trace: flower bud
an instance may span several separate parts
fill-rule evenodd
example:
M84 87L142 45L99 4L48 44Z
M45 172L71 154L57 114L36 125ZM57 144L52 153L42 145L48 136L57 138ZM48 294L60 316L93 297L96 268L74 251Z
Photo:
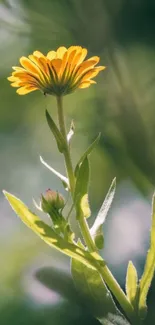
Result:
M41 200L41 204L42 210L46 213L52 213L53 209L58 211L64 207L65 203L63 196L59 193L55 191L48 189L43 197L43 194Z

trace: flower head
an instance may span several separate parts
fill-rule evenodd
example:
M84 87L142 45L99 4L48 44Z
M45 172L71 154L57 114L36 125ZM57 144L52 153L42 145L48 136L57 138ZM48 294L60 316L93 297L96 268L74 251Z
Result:
M52 51L48 52L46 56L38 51L33 52L33 54L28 56L28 58L23 56L20 60L21 67L13 67L14 72L12 74L8 79L13 87L18 87L17 94L24 95L35 90L41 90L45 94L49 94L57 96L60 96L68 94L78 88L88 88L91 84L96 83L92 78L93 78L102 70L106 68L103 66L96 66L100 59L98 56L94 56L86 60L85 59L87 55L87 49L83 48L79 46L72 46L68 48L63 47L59 47L56 51Z

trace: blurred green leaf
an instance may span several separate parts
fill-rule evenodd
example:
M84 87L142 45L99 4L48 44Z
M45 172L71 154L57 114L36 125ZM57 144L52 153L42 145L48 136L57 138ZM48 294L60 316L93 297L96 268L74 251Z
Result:
M138 278L137 271L135 267L132 262L133 261L129 261L127 270L126 281L126 293L129 300L134 307L136 307L136 302L138 286Z
M91 212L89 207L88 198L88 193L89 175L90 171L89 170L89 163L87 155L84 160L82 162L80 166L76 182L75 190L74 195L74 199L76 210L76 216L78 220L81 217L89 218Z
M16 213L26 225L30 228L43 240L49 245L55 248L65 254L76 259L78 259L86 265L88 264L90 267L94 268L94 260L93 256L84 250L77 246L66 241L61 237L57 234L55 232L52 228L43 222L38 216L33 213L26 207L24 203L17 198L11 194L5 191L4 192L4 193L11 206Z
M110 292L106 286L98 272L88 267L82 265L78 260L72 259L71 269L74 282L80 295L82 300L92 315L100 321L104 325L119 325L117 324L123 325L128 324L118 310L114 302Z
M70 274L65 271L61 270L60 268L56 268L52 266L53 267L48 267L42 268L36 271L36 275L35 273L37 280L38 280L49 289L58 293L63 297L67 299L73 303L78 303L79 305L80 301L79 296L78 296L74 285Z
M99 141L101 136L101 133L99 133L95 140L93 142L87 149L78 162L75 168L75 176L77 177L79 170L80 166L86 157L88 157L88 156L92 151Z
M116 179L114 178L104 201L99 211L95 221L90 231L92 236L93 237L97 247L102 250L104 242L103 231L102 227L107 215L113 200L115 194L116 186Z
M146 260L145 266L144 268L144 272L140 281L140 285L139 302L139 314L142 319L144 319L147 313L147 305L146 303L148 291L150 287L153 277L155 269L155 193L153 197L152 208L152 223L151 227L150 244L150 248L147 255Z
M65 141L62 135L59 130L54 121L46 109L46 116L47 122L49 126L49 127L53 134L57 143L58 148L61 153L62 153L65 147Z

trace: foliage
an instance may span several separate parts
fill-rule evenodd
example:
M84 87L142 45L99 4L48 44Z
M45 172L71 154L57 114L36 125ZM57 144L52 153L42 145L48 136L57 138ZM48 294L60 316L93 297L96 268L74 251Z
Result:
M154 125L155 121L154 108L154 42L153 38L155 25L153 17L154 9L152 1L133 2L129 4L126 0L116 1L115 5L110 1L73 1L67 0L65 6L63 1L47 0L43 3L39 0L31 1L24 0L19 3L15 1L1 1L5 10L5 15L1 15L2 40L3 45L0 52L1 64L1 88L0 92L3 105L0 122L1 136L1 162L2 166L1 181L2 186L15 192L20 192L21 197L25 195L25 200L39 190L40 173L36 161L35 152L42 151L43 157L47 155L47 162L50 158L48 154L52 147L52 166L58 163L53 159L56 153L54 144L46 131L42 117L42 108L46 105L51 106L51 100L34 95L21 101L15 95L13 90L8 88L8 83L4 80L17 59L21 55L30 53L35 48L40 49L45 52L60 45L60 40L63 40L64 45L81 44L88 46L92 54L99 53L108 66L105 77L100 79L100 84L94 89L82 94L76 94L68 99L66 97L67 118L69 123L71 114L76 122L76 132L79 138L79 142L75 142L76 147L73 151L74 159L79 155L79 143L82 138L80 145L84 148L94 137L99 130L103 133L94 156L91 161L92 170L91 181L93 185L90 189L90 203L93 216L94 215L113 177L117 175L117 184L129 177L146 198L154 185ZM18 318L16 305L14 301L12 305L9 305L1 315L1 320L4 325L9 324L15 319L16 323L26 322L26 318L30 313L29 309L25 311L23 302L21 315L25 314L25 319ZM149 324L154 322L154 305L151 312L151 299L154 301L153 286L149 298L150 312L147 318ZM27 321L31 324L42 322L44 318L38 312L38 316L31 315ZM103 231L102 226L99 230L99 239L95 239L96 246L100 249L103 245ZM42 186L46 187L49 181L53 184L54 178L49 179L43 171ZM15 271L18 279L23 273L23 267L19 265ZM151 281L144 287L143 306L145 305L146 294ZM7 263L13 263L11 251L7 258ZM53 310L47 318L47 324L54 316ZM52 101L52 119L56 115ZM25 186L16 172L24 178ZM21 233L21 241L19 247L23 246L22 230ZM31 172L35 174L34 169L37 177L33 180ZM27 171L31 163L30 178ZM69 317L66 322L75 322L74 318L69 321ZM141 270L143 259L138 265ZM6 273L3 265L1 274ZM60 319L55 320L56 324L60 323ZM6 316L10 310L10 319ZM8 236L11 243L13 236ZM87 133L87 140L83 137ZM3 208L2 210L2 224L3 222ZM42 251L38 245L38 252ZM57 169L61 171L60 164ZM154 262L152 254L152 267ZM65 183L65 189L69 185ZM121 264L119 270L123 270ZM12 286L9 280L8 285ZM66 176L65 181L69 181Z

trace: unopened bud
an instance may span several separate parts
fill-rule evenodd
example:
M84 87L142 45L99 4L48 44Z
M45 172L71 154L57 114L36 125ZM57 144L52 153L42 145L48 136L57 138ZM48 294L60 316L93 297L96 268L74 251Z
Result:
M50 214L53 210L53 209L58 211L64 207L65 203L63 196L59 193L55 191L48 189L43 197L43 194L41 200L41 205L42 209L45 213L49 213Z

